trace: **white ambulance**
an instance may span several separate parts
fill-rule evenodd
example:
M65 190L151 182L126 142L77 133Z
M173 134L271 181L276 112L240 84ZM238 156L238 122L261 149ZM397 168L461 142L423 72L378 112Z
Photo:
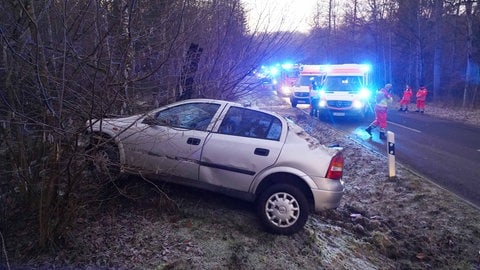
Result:
M299 77L295 83L291 88L290 100L292 107L296 107L298 103L299 104L311 104L311 95L316 96L315 91L319 90L326 75L325 71L326 65L302 65L300 68L300 73Z
M373 111L371 100L371 92L369 88L369 76L370 66L359 64L339 64L335 65L321 65L324 76L320 89L310 94L312 102L311 101L312 114L320 116L324 115L346 117L351 116L355 116L363 118Z

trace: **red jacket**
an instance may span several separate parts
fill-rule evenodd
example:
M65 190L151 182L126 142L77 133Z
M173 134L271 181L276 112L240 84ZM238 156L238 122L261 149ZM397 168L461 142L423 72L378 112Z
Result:
M424 101L426 100L427 95L427 91L426 87L420 87L417 92L416 95L417 100Z
M411 88L406 88L404 91L402 99L406 100L410 100L413 93Z

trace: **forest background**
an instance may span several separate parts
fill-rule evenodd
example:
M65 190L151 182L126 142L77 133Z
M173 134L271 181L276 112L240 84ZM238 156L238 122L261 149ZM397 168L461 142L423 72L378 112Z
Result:
M399 92L406 83L416 87L424 83L430 91L428 101L474 109L480 106L478 93L480 53L480 9L477 1L415 0L383 0L351 1L343 5L341 12L333 8L332 1L318 1L317 8L312 16L310 32L266 31L264 23L247 24L247 10L240 0L124 0L115 1L95 0L7 0L0 3L0 123L0 235L8 234L10 221L22 214L33 218L37 234L32 236L39 251L58 248L73 221L89 203L94 202L99 189L84 172L87 161L91 158L77 143L88 119L109 115L122 115L142 112L152 107L187 98L203 97L233 100L249 94L257 85L243 83L262 64L288 60L305 64L342 63L370 63L373 68L372 80L376 88L389 81Z

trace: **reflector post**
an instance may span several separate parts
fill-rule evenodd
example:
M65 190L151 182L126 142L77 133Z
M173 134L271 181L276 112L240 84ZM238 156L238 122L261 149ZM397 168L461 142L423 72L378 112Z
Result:
M395 157L395 137L393 132L389 131L387 133L387 149L388 161L389 173L389 177L391 178L396 176Z

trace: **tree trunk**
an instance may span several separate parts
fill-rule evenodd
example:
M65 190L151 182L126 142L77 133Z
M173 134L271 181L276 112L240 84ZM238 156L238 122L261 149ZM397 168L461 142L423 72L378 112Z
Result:
M472 7L474 1L467 0L465 3L466 25L467 30L466 43L467 62L466 65L465 84L463 96L463 100L462 107L466 107L468 104L468 93L472 79L473 68L472 67L473 63L472 54L472 23L471 19Z
M435 37L434 38L435 42L434 47L433 72L433 99L439 96L441 79L441 74L442 50L442 46L441 31L443 28L442 20L443 10L443 0L436 0L434 8L434 18L435 22L434 27L435 27L434 32Z

